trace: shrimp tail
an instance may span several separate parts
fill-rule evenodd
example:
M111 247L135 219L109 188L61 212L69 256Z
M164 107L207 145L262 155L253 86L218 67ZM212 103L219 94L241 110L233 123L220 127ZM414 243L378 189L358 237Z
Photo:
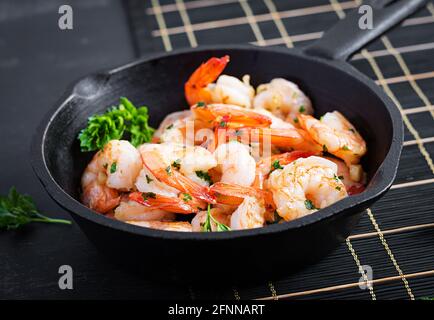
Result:
M263 199L266 204L272 207L276 207L274 205L273 198L271 192L252 187L247 187L229 183L217 182L210 187L211 191L218 194L217 198L217 202L221 204L233 205L237 206L241 204L245 197L254 197L259 199Z
M206 88L210 83L214 82L223 71L229 61L229 55L224 56L220 58L214 57L202 64L196 69L185 84L185 96L187 101L190 106L195 104L200 101L207 103L211 103L211 94Z
M170 212L178 213L183 214L188 214L198 212L198 208L194 208L183 200L179 198L168 197L152 193L133 192L129 194L129 199L138 203L144 206L154 209L161 209Z

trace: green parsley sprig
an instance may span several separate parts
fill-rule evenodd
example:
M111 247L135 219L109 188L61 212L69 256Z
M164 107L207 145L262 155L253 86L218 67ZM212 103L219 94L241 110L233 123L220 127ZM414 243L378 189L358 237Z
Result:
M227 226L226 225L219 222L212 216L211 211L211 207L209 203L208 205L207 212L207 216L205 221L203 225L202 226L202 230L205 232L212 232L212 223L213 221L216 225L216 229L218 232L225 231L230 231L231 229Z
M88 120L87 127L80 131L79 136L81 151L93 151L102 149L110 140L121 139L126 133L129 137L131 143L135 146L151 141L153 134L155 130L148 125L149 116L148 113L148 108L144 106L137 108L126 97L121 97L119 106L115 106L106 111L104 114L91 116Z
M33 199L29 196L18 193L15 187L11 187L7 196L0 196L0 229L5 229L7 230L16 229L21 226L33 222L52 223L67 224L71 224L71 221L62 219L53 219L41 214L37 209Z

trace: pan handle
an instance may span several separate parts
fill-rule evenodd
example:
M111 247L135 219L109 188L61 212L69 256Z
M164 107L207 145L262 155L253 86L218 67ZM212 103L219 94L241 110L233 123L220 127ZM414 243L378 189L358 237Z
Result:
M423 6L428 1L424 0L370 0L365 2L360 7L347 14L346 18L340 21L323 35L321 39L306 47L303 51L307 54L333 60L347 60L350 56L397 24ZM372 9L372 13L373 29L362 29L359 25L359 21L362 17L363 13Z

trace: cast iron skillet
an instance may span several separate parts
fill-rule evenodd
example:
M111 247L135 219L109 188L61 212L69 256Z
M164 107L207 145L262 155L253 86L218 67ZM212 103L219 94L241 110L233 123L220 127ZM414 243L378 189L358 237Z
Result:
M69 212L91 241L113 261L128 265L132 271L149 271L148 275L157 280L198 281L212 281L213 285L223 280L262 279L287 274L322 257L347 237L359 218L360 213L381 197L391 185L396 173L403 140L402 120L397 108L375 83L344 62L350 55L416 10L426 1L419 0L380 1L374 3L374 30L361 30L358 26L359 15L356 10L341 21L318 41L303 51L280 48L262 48L250 46L204 47L154 55L110 71L89 76L77 82L61 101L47 116L39 128L32 143L32 163L34 170L51 197ZM89 116L105 111L109 106L117 104L120 96L126 96L136 104L149 106L151 125L157 127L167 113L187 108L183 92L183 85L194 69L202 62L213 56L219 57L228 54L232 59L224 73L240 77L246 73L250 74L255 86L279 76L295 82L312 98L317 116L333 110L339 110L355 124L367 141L369 151L362 161L370 180L365 192L344 199L311 215L290 222L257 229L217 233L179 233L144 228L109 219L86 208L79 200L80 176L92 155L80 152L76 134L85 126Z

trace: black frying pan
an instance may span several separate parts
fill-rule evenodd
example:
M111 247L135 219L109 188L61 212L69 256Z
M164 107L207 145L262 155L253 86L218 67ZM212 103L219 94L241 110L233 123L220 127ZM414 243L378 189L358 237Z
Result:
M52 198L68 211L93 243L114 261L128 264L134 270L150 271L149 275L158 280L165 279L210 281L216 285L218 279L259 279L286 274L323 256L347 237L359 219L360 213L381 197L391 185L396 173L403 140L403 128L400 113L396 107L375 83L344 62L350 55L421 7L426 2L422 0L380 1L373 5L374 30L359 30L357 11L351 13L314 44L302 51L283 48L262 48L250 46L204 47L154 55L110 71L89 76L76 83L40 126L33 141L31 158L35 172ZM368 174L369 184L364 192L344 199L311 215L286 223L248 230L217 233L179 233L144 228L113 220L91 211L79 202L80 176L92 155L80 152L77 134L86 125L88 116L105 111L108 107L117 103L120 96L126 96L136 104L149 106L152 126L157 127L166 114L188 107L184 99L183 85L198 65L212 56L220 57L227 54L232 58L225 73L239 77L247 73L251 75L254 85L267 82L276 77L282 77L299 84L312 100L317 117L331 110L339 110L359 129L366 140L369 150L362 163Z

